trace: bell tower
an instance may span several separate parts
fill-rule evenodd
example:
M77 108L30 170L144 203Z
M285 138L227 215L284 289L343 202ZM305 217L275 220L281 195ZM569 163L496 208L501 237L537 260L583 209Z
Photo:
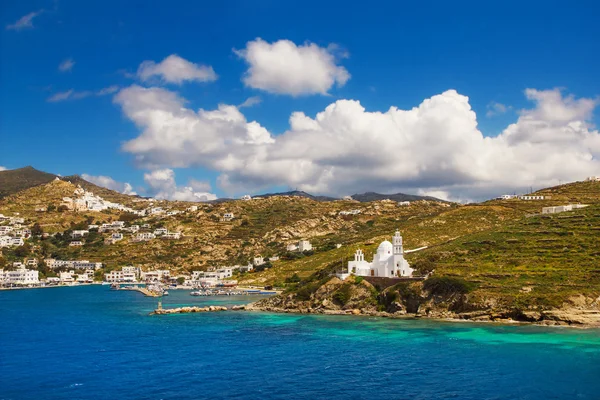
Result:
M393 254L396 255L401 255L403 254L403 250L402 237L398 229L392 239L393 247Z

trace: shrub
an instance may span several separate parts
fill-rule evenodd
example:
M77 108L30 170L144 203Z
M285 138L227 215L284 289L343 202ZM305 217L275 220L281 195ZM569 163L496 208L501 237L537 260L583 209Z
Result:
M472 290L472 284L469 283L462 279L454 277L430 277L424 281L423 288L428 291L433 295L437 295L446 296L456 294L466 294Z
M350 300L351 296L351 285L347 283L344 283L333 295L333 301L337 303L342 306L343 306Z
M365 279L361 276L355 276L354 281L355 279L355 284L359 284Z
M298 273L294 273L292 276L285 279L285 283L296 283L300 282L301 279L300 278L297 274Z

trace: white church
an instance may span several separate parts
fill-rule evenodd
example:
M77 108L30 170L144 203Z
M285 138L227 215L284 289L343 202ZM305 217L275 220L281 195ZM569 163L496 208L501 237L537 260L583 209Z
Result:
M363 276L396 278L403 277L411 277L414 271L404 257L404 252L402 238L398 230L392 238L392 243L386 240L380 244L374 257L372 262L365 261L363 251L359 249L355 252L354 261L348 261L348 271L336 274L339 278L344 279L351 275Z

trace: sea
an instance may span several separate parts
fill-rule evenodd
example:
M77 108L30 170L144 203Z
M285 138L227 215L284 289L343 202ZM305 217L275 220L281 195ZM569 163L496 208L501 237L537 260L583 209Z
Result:
M449 322L425 320L397 320L369 317L281 314L237 311L153 316L148 314L157 306L157 300L132 291L111 291L107 285L0 291L0 399L499 399L600 399L600 330ZM163 300L163 307L190 305L232 305L258 300L259 295L232 297L191 297L188 291L172 290Z

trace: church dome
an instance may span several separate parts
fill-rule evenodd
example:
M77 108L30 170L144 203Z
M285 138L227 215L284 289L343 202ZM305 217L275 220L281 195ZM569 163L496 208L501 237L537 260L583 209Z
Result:
M386 240L379 245L379 246L377 250L377 253L381 255L384 255L391 254L393 250L393 246L392 243Z

